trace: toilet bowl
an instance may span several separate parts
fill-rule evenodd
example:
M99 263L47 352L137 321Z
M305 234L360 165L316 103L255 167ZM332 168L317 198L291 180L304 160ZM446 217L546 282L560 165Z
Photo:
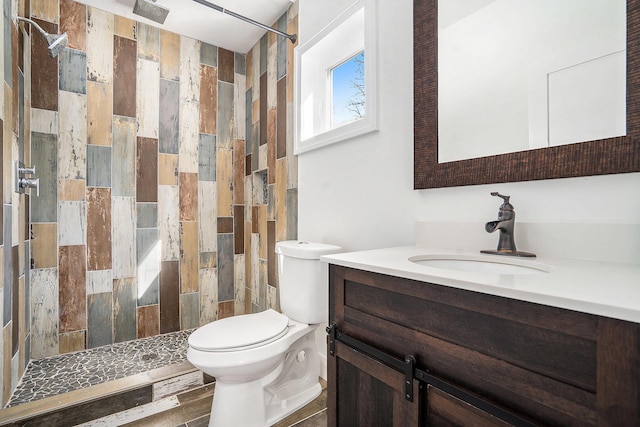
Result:
M319 381L319 360L315 332L321 322L327 319L328 278L327 266L318 260L321 255L339 252L338 246L292 241L276 243L278 258L280 301L283 314L271 309L257 313L240 315L215 321L199 328L190 335L187 359L196 367L216 379L209 427L232 426L255 427L270 426L315 399L321 392Z

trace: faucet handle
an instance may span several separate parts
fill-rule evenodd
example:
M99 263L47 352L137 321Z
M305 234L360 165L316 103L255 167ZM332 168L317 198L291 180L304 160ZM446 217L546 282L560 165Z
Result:
M496 196L502 198L505 202L500 206L500 210L514 210L513 206L509 203L510 196L506 195L503 195L498 192L491 192L491 196Z

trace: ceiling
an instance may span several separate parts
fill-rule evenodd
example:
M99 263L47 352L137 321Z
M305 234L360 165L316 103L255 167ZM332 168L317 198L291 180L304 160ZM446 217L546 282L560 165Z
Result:
M132 13L134 5L136 0L77 0L81 3L141 22L145 23L240 53L247 53L263 35L267 31L253 25L190 0L157 0L155 4L171 9L163 25ZM271 26L292 4L294 0L206 0L211 3L266 25Z

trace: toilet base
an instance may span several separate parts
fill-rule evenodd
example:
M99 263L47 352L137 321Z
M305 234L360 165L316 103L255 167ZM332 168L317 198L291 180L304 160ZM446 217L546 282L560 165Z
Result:
M315 399L322 392L318 374L319 364L315 336L313 330L294 342L276 368L264 377L248 382L239 382L232 379L217 378L214 393L209 427L231 426L236 425L246 427L260 427L271 426Z

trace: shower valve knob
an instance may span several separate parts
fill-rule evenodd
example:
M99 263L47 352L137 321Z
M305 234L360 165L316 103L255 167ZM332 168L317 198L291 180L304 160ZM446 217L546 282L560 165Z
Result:
M36 190L36 195L38 198L39 194L39 178L34 179L20 178L19 184L21 188L25 189L30 188L35 188Z

